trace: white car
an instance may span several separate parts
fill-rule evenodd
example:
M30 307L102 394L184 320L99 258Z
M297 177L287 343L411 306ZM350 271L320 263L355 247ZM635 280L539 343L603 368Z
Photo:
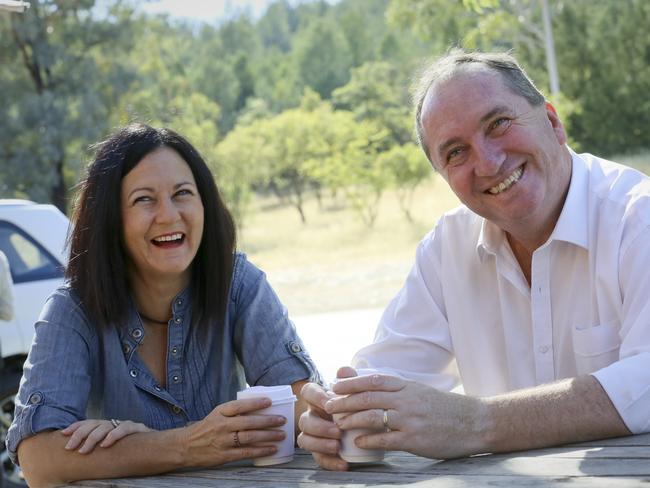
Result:
M19 469L14 466L9 459L4 444L4 437L13 417L14 399L22 373L22 367L34 335L34 324L48 295L63 282L63 269L67 258L64 250L69 224L68 218L53 205L39 204L24 200L0 200L0 250L7 256L13 281L14 307L14 319L8 322L0 321L0 346L2 361L0 372L0 460L3 469L0 484L8 487L25 486Z

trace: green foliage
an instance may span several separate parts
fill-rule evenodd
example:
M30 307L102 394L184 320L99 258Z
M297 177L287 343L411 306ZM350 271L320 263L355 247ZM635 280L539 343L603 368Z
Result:
M556 7L554 21L562 91L580 104L581 111L570 116L570 123L573 136L587 151L608 155L619 153L629 154L650 147L650 97L650 38L646 29L650 22L650 2L643 0L627 0L623 2L576 0L572 2L564 2Z
M410 211L415 190L422 182L432 174L432 169L428 161L423 153L418 146L413 143L407 143L401 146L394 146L390 150L380 154L378 160L378 164L390 172L392 186L395 188L401 210L409 221L414 221Z
M78 179L89 146L114 128L134 120L172 127L188 137L209 161L222 191L241 224L248 211L251 192L273 192L295 207L305 221L304 199L307 192L344 197L369 226L376 220L380 201L387 188L395 188L407 219L413 191L430 173L427 162L414 145L408 88L411 76L424 58L442 53L454 45L483 50L512 49L529 74L544 91L548 84L540 0L344 0L331 4L325 1L293 2L278 0L259 21L241 15L218 25L187 25L162 16L146 16L135 13L124 0L107 0L99 10L94 0L35 0L26 15L0 14L0 92L3 98L0 107L0 195L25 197L66 207L67 191ZM598 153L633 153L650 147L650 38L645 31L650 23L650 3L646 0L549 0L559 69L561 93L552 100L566 126L571 147Z
M303 31L298 34L296 41L295 58L302 81L307 85L317 91L322 98L328 98L335 88L346 83L349 78L349 71L352 64L352 55L347 40L335 23L330 18L317 18Z
M51 201L65 212L67 204L66 189L76 178L76 171L69 172L68 167L79 168L81 156L70 152L85 146L105 132L105 124L115 93L103 88L103 68L107 63L101 61L109 44L117 52L129 29L131 13L117 2L104 18L92 13L95 1L73 2L58 2L51 0L35 0L24 15L0 15L0 57L3 61L0 73L0 91L3 100L0 109L0 117L3 122L0 134L0 173L2 195L26 197L41 201Z

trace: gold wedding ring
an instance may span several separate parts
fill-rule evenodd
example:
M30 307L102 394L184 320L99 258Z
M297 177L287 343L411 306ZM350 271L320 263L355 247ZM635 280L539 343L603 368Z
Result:
M233 439L235 447L237 448L241 447L240 439L239 438L238 431L234 431L236 432L233 432Z
M388 410L387 409L383 409L383 426L386 431L386 432L390 432L391 430L389 426Z

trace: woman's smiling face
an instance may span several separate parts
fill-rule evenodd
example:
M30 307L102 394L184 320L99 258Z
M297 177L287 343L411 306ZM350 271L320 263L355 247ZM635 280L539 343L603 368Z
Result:
M146 279L164 279L183 277L189 279L190 267L202 240L204 217L204 208L192 171L183 158L171 148L163 147L148 154L123 178L121 188L121 207L123 226L123 241L132 271Z

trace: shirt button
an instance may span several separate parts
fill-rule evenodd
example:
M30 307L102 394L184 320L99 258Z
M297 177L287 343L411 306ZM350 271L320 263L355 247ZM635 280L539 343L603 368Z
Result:
M128 354L131 350L131 348L129 344L128 343L124 343L123 346L123 350L124 354Z
M130 376L134 378L136 378L138 374L137 370L133 369L132 368L129 372Z
M162 388L158 385L154 385L154 389L158 392L162 391Z
M33 393L29 398L28 402L31 404L37 404L41 402L42 398L41 394L37 393Z
M178 348L177 346L173 346L171 350L172 354L175 355L178 353Z
M181 299L179 299L175 302L176 306L182 306L183 302L183 300Z
M292 342L290 345L290 348L292 352L297 353L301 351L303 351L302 350L301 346L297 343L296 342Z
M538 349L540 353L544 354L548 352L549 348L549 346L543 345L545 346L540 346Z
M175 405L171 407L172 412L175 414L179 414L181 412L181 408Z
M177 324L181 324L182 320L182 317L179 316L179 317L174 318L174 322Z
M132 337L136 339L139 339L142 335L143 333L141 329L134 329L131 333Z
M172 379L174 383L179 383L181 381L181 377L178 375L174 375L173 374Z

